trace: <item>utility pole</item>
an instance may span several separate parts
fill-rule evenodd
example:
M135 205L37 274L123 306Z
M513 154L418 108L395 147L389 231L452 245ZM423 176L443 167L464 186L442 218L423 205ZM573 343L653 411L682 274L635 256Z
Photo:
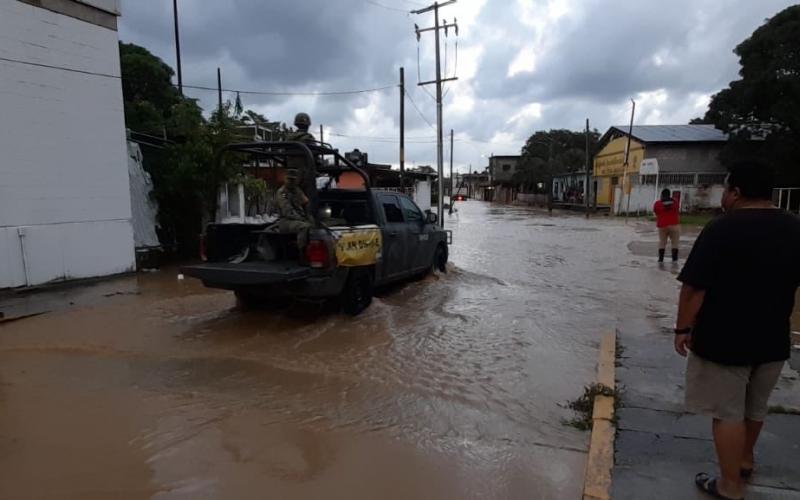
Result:
M419 82L420 86L431 84L436 84L437 124L437 172L439 181L438 184L438 215L440 227L444 227L443 214L444 216L443 203L444 190L443 145L442 88L442 83L446 81L456 80L456 77L442 79L441 73L440 50L440 30L454 27L457 36L458 32L457 22L450 25L445 22L444 26L439 26L439 8L449 5L454 4L457 0L450 0L440 4L435 1L433 5L411 12L414 14L420 14L434 10L435 23L433 27L425 28L421 29L415 25L415 31L419 42L421 32L430 31L434 31L435 37L435 49L436 79L431 81Z
M174 28L176 51L176 58L177 74L178 88L181 95L183 95L183 88L182 73L179 28L178 13L177 0L173 0L174 22Z
M625 216L626 224L627 222L630 203L630 186L627 186L628 176L629 157L633 124L635 112L635 101L631 98L632 105L631 116L628 136L625 149L624 159L623 194L626 189L628 190L627 197L627 206Z
M400 183L401 189L405 190L405 172L404 165L405 161L404 148L404 137L405 139L404 120L405 116L404 109L405 96L404 73L404 67L400 67L400 116L399 121L400 131L399 154L400 178Z
M222 89L221 74L221 70L218 66L217 70L218 90L218 108L220 113L222 113L223 107Z
M454 208L454 200L455 202L453 187L454 187L453 166L453 129L451 129L450 134L450 187L449 185L450 195L449 214L452 215Z
M324 125L320 124L320 143L324 143L324 135L323 126Z
M584 191L585 213L588 218L590 207L590 199L592 191L590 184L590 139L589 118L586 119L585 140L585 187Z

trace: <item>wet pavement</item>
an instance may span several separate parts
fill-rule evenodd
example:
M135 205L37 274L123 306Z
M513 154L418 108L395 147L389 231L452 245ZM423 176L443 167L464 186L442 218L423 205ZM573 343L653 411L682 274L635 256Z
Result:
M175 269L112 280L88 287L6 301L18 310L47 309L49 313L0 325L0 498L155 499L345 498L352 499L579 498L589 435L561 423L572 414L562 406L593 380L600 335L610 329L656 324L673 305L658 305L677 294L673 268L658 269L649 250L650 226L603 217L590 219L466 201L445 224L454 231L450 272L383 291L365 313L354 319L319 305L296 303L286 311L239 311L230 293L206 289L193 280L177 281Z

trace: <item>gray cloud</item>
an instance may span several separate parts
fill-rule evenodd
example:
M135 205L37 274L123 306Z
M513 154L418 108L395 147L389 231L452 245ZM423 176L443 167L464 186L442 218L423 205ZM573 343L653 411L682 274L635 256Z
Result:
M731 50L767 18L793 3L787 0L679 0L674 2L646 1L554 0L521 2L487 0L476 15L479 0L463 0L441 13L447 19L457 16L462 26L459 42L459 82L453 84L445 102L445 128L454 128L459 139L454 160L460 168L484 166L489 153L517 153L526 135L543 128L580 128L587 115L601 131L613 123L624 122L631 96L639 98L639 123L683 122L703 113L703 99L737 77L738 63ZM222 68L225 88L290 91L372 88L397 82L399 66L406 66L406 86L427 120L435 124L435 107L431 98L417 86L417 62L413 23L428 26L433 16L411 16L361 0L270 0L223 0L219 1L179 0L185 83L215 87L217 66ZM398 132L398 91L394 88L380 92L341 96L242 96L245 106L259 110L272 119L290 121L296 111L305 110L336 134L389 139L371 139L330 136L343 151L356 147L370 151L373 160L397 164L397 145L389 142ZM121 40L141 44L174 66L171 2L160 0L122 0ZM435 144L427 142L436 136L407 100L406 109L407 161L422 164L435 163ZM425 37L421 45L423 80L432 74L432 37ZM210 110L217 98L214 92L186 91ZM391 8L416 8L418 0L377 1ZM509 77L509 68L526 49L534 61L522 60L522 70ZM449 39L449 68L453 68L453 35ZM493 144L483 143L496 135L502 138Z

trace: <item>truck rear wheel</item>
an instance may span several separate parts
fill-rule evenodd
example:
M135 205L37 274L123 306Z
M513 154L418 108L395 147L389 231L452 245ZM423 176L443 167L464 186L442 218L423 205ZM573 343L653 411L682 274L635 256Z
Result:
M447 273L448 250L444 244L439 244L434 252L434 256L432 264L432 270L435 271L437 270L443 273Z
M247 310L257 309L259 306L263 304L263 298L256 293L249 290L240 289L233 291L237 300L237 305L240 309Z
M350 272L341 297L343 311L348 314L354 316L359 314L371 304L373 293L372 275L368 268L352 268Z

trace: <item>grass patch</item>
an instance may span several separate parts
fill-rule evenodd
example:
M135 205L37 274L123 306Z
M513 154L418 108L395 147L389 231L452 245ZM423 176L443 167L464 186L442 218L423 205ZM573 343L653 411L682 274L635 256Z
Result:
M789 408L782 406L779 405L775 406L771 406L767 409L769 414L778 414L791 415L800 416L800 410Z
M681 215L681 224L684 225L696 226L703 227L714 218L716 217L716 214L711 212L703 212L705 213L689 214Z
M593 413L594 401L596 396L608 396L614 398L615 406L615 410L619 403L618 392L602 384L595 383L585 387L584 392L580 397L567 403L566 407L574 411L576 415L574 418L561 420L563 425L586 431L592 429L593 419Z
M615 348L615 367L622 367L622 360L625 359L624 354L626 349L621 343L618 336L617 338Z

